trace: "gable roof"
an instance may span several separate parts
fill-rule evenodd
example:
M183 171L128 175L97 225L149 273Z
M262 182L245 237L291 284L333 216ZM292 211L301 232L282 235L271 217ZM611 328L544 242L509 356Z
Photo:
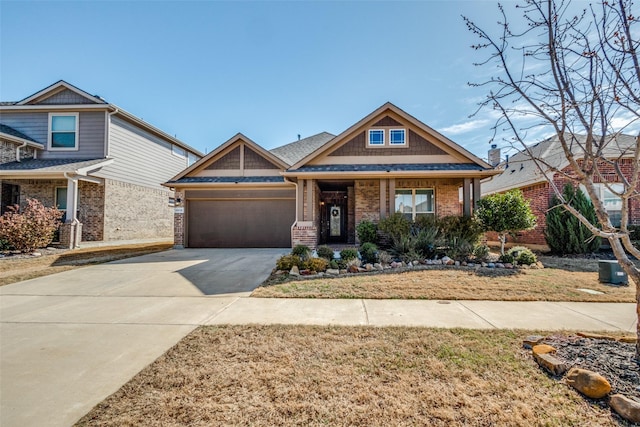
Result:
M547 181L545 174L550 172L551 167L561 170L569 165L558 136L555 135L529 147L531 154L524 150L520 151L498 166L503 172L482 183L482 194L490 194L528 186ZM611 138L603 152L603 156L610 159L629 157L633 155L637 146L636 137L624 134L617 134ZM572 138L575 142L571 152L578 157L584 153L580 147L586 140L586 135L573 135ZM535 162L534 158L542 158L550 167L543 166L544 173L540 171Z
M315 135L270 150L270 152L277 156L289 165L293 165L309 155L335 137L333 134L326 132L322 132Z
M342 143L346 142L353 133L370 123L374 123L378 120L383 118L390 112L395 114L432 137L443 145L452 152L457 154L473 163L475 163L479 168L489 170L493 169L489 164L454 142L396 106L389 102L387 102L337 136L330 140L318 149L302 158L292 165L288 172L292 172L300 168L315 159L329 152L333 149L339 147Z
M238 133L201 159L174 177L169 180L166 184L186 183L190 180L185 179L192 173L202 169L213 162L216 157L234 146L243 143L248 146L252 150L283 170L289 166L283 160L260 146L249 138L241 133Z
M64 90L68 90L95 104L107 104L107 102L100 98L94 95L92 95L70 84L63 80L59 80L51 85L19 101L13 105L27 105L36 103L48 98Z
M0 178L5 177L35 177L39 178L54 177L60 178L64 176L64 173L73 173L80 176L85 176L103 167L113 163L114 159L104 158L98 158L96 159L31 159L6 163L0 165Z

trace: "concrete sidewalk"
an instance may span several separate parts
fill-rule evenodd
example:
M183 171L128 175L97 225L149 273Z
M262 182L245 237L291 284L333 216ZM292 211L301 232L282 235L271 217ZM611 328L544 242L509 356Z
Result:
M0 287L0 426L67 426L72 424L199 325L248 324L278 324L454 327L488 329L501 328L635 332L636 318L635 304L464 301L271 299L247 298L251 290L265 277L281 251L275 250L236 251L209 250L164 252L66 272L11 285Z

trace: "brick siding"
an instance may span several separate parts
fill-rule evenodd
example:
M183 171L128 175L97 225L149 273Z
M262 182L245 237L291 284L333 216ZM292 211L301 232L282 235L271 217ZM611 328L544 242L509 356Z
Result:
M103 240L104 234L104 186L95 183L91 183L84 181L79 181L78 192L79 197L78 204L79 211L78 218L82 225L82 241L99 241Z
M169 190L150 188L112 180L105 180L104 231L104 240L138 239L147 238L173 238L173 229L174 217L173 208L169 206L169 197L174 194Z
M318 229L313 223L309 221L305 221L297 224L292 228L292 248L300 244L305 245L314 250L317 246L318 238Z
M18 146L17 144L5 141L0 141L0 164L2 164L16 161L16 149ZM20 149L20 156L21 160L30 159L34 158L34 149L31 147L24 147Z
M174 213L174 247L185 247L185 224L184 213ZM183 191L176 191L175 194L176 207L183 207L184 205L185 195ZM180 202L177 201L180 200Z
M354 187L355 203L355 225L359 224L363 220L368 220L377 223L380 219L380 180L357 180Z

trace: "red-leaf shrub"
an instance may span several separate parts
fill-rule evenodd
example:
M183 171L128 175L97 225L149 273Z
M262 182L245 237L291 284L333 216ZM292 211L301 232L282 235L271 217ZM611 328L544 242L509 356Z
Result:
M27 199L27 205L21 214L18 204L8 208L7 212L0 217L0 239L4 240L16 250L27 252L32 251L35 249L45 247L52 242L54 235L60 224L60 220L63 214L60 210L43 206L37 199Z

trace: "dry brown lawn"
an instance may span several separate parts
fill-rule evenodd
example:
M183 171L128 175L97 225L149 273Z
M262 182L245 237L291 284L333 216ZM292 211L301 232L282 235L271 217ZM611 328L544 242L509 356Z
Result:
M587 402L573 390L543 373L521 347L522 331L484 331L407 328L278 326L224 326L199 328L179 343L79 421L77 426L159 426L182 425L196 426L229 425L272 426L276 425L461 426L612 426L625 424L614 419L608 410Z
M46 249L41 257L26 256L8 257L0 259L0 286L21 281L44 276L88 265L107 262L166 250L172 247L172 243L146 243L115 246L110 246L64 251L54 251L48 255Z
M250 295L255 297L326 298L405 299L472 300L533 301L623 302L635 302L635 288L632 283L628 286L614 286L598 283L598 272L584 271L575 271L559 268L520 270L491 269L483 268L478 270L447 267L434 267L426 270L397 273L351 275L337 278L306 279L259 287ZM577 289L587 289L603 292L597 296Z

